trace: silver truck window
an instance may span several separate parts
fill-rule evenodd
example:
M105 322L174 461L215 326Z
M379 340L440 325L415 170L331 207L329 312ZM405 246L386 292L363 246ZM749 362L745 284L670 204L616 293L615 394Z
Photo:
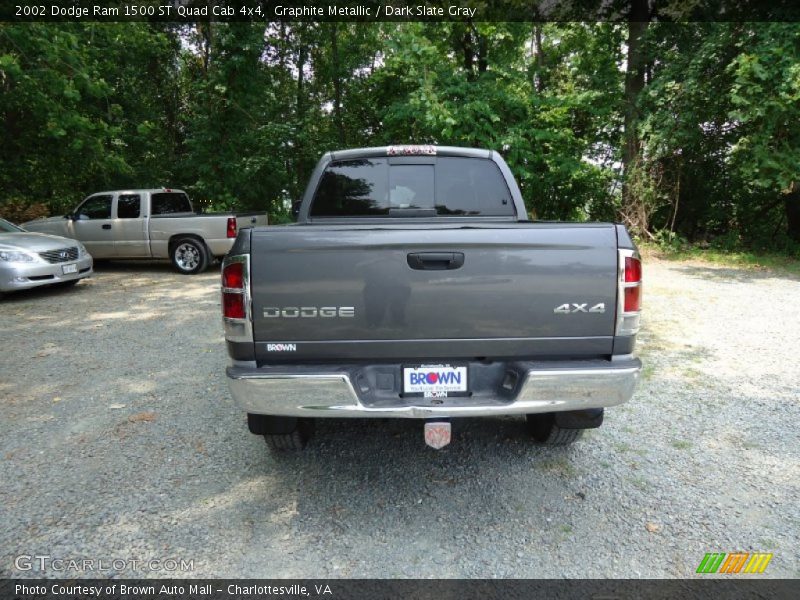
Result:
M310 213L311 217L355 217L388 216L402 216L402 210L436 209L434 214L444 216L515 216L515 210L508 187L498 167L491 161L486 159L459 157L438 157L434 164L389 164L388 159L378 158L338 161L330 164L324 172L313 200Z
M85 219L111 219L112 195L98 195L88 198L75 212L77 217Z
M118 196L117 211L117 218L124 219L139 218L140 214L141 198L139 194L126 194Z
M186 194L182 193L169 192L151 193L151 211L152 215L162 215L188 212L192 212L191 204Z

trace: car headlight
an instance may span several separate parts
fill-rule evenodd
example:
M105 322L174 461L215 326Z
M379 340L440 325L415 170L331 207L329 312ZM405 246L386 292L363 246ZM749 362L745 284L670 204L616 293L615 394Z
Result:
M6 250L0 250L0 260L7 262L34 262L38 259L32 255L28 253L22 251Z
M79 258L85 257L88 253L85 247L80 243L77 244L78 250L78 254Z

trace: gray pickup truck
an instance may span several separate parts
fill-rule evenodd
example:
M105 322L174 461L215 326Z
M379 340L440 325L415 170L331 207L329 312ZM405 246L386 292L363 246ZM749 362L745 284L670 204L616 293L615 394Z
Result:
M267 224L266 213L229 213L201 214L196 212L186 193L181 190L160 188L98 192L87 197L70 213L62 217L54 217L27 222L22 226L29 231L52 234L79 240L95 259L170 259L177 270L185 275L203 272L214 258L224 256L232 246L240 228Z
M242 230L222 266L223 325L231 362L226 372L232 396L247 414L250 432L264 436L275 449L302 449L313 430L314 418L412 418L424 420L425 441L436 449L450 442L452 418L525 414L532 437L541 444L566 445L602 423L604 409L631 398L642 366L633 353L640 320L641 262L636 247L622 224L529 221L517 183L500 154L488 150L427 146L394 146L331 152L322 157L308 183L295 225Z

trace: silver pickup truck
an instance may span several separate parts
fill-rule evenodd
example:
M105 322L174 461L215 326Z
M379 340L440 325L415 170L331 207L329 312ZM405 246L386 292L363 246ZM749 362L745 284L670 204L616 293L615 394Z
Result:
M299 208L298 224L242 230L222 266L222 305L224 330L231 362L226 372L232 396L247 414L250 432L261 435L276 449L301 448L309 438L316 418L389 417L423 419L426 444L439 448L451 441L451 418L525 414L533 438L540 443L562 445L576 441L584 429L600 426L604 410L631 398L642 366L633 353L639 327L642 272L639 254L624 226L607 223L530 222L517 184L502 157L494 151L450 147L402 146L349 150L324 154L312 175Z
M196 212L186 193L181 190L161 188L99 192L89 196L70 213L62 217L53 217L26 222L23 226L28 231L47 233L80 240L95 259L156 259L169 258L180 273L195 274L202 272L215 257L222 257L230 250L240 228L267 225L266 213L237 213L201 214Z

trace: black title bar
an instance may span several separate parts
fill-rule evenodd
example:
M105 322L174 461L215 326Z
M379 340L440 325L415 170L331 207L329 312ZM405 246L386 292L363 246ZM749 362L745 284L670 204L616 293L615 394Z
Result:
M800 3L796 0L424 0L137 0L124 1L106 0L4 0L0 5L0 21L44 22L48 21L97 22L146 21L188 23L211 20L224 22L247 21L317 21L364 22L387 21L467 21L480 22L503 21L597 21L620 22L632 20L678 21L800 21Z
M737 576L722 579L697 577L689 580L335 580L259 580L95 579L0 579L0 600L231 600L235 598L245 600L297 600L306 599L337 600L364 599L439 600L453 598L460 600L525 600L535 598L621 600L646 598L654 600L669 599L693 600L702 598L727 599L769 598L775 600L795 598L797 581L761 579Z

